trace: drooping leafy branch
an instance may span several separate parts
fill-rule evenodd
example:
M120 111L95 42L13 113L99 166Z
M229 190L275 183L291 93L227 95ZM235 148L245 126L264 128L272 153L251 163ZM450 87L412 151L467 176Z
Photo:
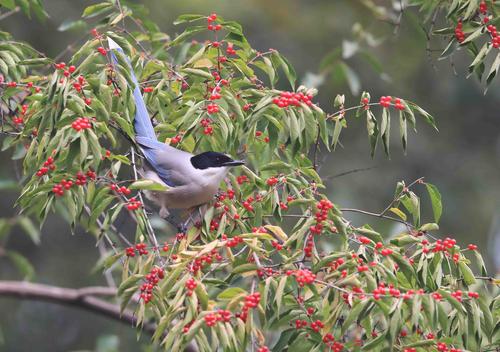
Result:
M82 43L67 63L53 61L4 34L0 64L4 79L1 86L5 110L1 118L5 147L14 149L15 156L23 159L24 186L17 205L43 223L50 210L60 212L73 227L80 224L109 250L99 267L114 274L123 309L130 305L136 312L138 327L151 319L158 324L152 339L168 350L179 350L192 343L201 351L226 350L230 351L253 350L266 351L273 344L272 351L371 350L476 349L494 345L498 339L498 301L476 291L481 283L491 283L474 244L462 250L451 237L438 241L434 236L442 210L441 197L436 187L420 179L407 185L398 182L393 201L382 211L375 213L358 209L344 209L325 198L323 181L317 171L317 153L335 148L348 121L364 115L373 155L379 139L389 155L391 113L398 112L401 141L406 150L408 122L414 128L418 116L435 128L434 118L413 102L385 96L372 103L369 93L363 93L357 106L346 108L343 95L336 96L333 113L326 112L314 102L315 90L297 86L294 68L277 50L255 51L248 43L239 24L214 15L183 15L175 22L187 28L172 39L149 20L143 8L109 1L87 7L82 17L98 21L88 41ZM138 179L137 169L141 161L136 155L132 122L135 110L132 94L133 86L125 56L117 55L119 70L112 68L106 42L107 36L120 44L136 73L160 140L192 153L210 150L246 155L247 164L238 175L231 175L200 221L185 233L172 234L172 228L156 217L141 197L141 190L159 190L154 182ZM345 214L355 212L403 224L402 233L388 242L370 225L354 225ZM424 186L431 201L433 220L423 221L418 187ZM133 221L135 232L117 225L123 218ZM482 274L474 275L468 255L473 255Z

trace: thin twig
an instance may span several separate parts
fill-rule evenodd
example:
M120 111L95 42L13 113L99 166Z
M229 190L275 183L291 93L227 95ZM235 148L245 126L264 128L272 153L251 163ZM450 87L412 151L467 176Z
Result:
M15 8L11 10L0 15L0 21L20 11L20 7L18 6L15 7Z
M351 212L358 213L366 215L385 219L401 223L405 225L410 228L414 228L415 227L411 224L401 219L396 218L389 216L366 211L358 209L348 208L341 208L340 211L345 212Z

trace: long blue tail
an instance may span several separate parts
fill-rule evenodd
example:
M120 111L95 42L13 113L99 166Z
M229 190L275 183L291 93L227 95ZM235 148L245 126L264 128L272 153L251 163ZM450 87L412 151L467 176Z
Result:
M134 126L135 132L137 137L144 137L153 140L158 140L155 133L142 95L139 86L138 82L132 67L129 60L126 56L121 47L114 41L108 37L108 41L111 54L113 62L115 66L118 61L115 55L114 50L119 51L128 64L129 72L135 86L133 92L134 99L136 106L136 110L134 122Z

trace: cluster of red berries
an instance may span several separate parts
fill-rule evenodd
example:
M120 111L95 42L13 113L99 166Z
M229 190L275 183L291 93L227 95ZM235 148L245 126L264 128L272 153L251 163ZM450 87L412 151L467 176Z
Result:
M457 301L462 302L463 293L461 290L457 290L451 293L452 298L453 296ZM469 298L473 298L475 299L479 298L479 294L476 292L472 292L472 291L467 294Z
M116 184L112 184L109 186L111 190L124 195L126 196L130 195L132 191L128 188L124 186L119 186Z
M324 323L321 322L323 321L317 320L312 322L311 322L310 326L313 331L317 332L324 327Z
M203 133L206 135L212 135L213 133L213 128L211 124L212 122L212 120L208 118L205 118L201 120L200 123L204 129ZM210 103L209 105L211 105Z
M284 210L284 211L288 210L288 206L287 203L283 202L279 202L280 209Z
M236 55L236 49L235 51L233 43L227 43L226 54L229 55Z
M126 256L131 257L135 257L136 253L137 252L139 256L144 255L148 255L149 253L146 247L146 244L144 243L138 243L134 246L126 248L125 253L126 251Z
M237 236L231 237L233 238L227 239L227 237L228 236L224 234L221 236L222 240L227 240L226 245L226 247L231 248L235 247L244 242L244 241L241 237Z
M368 110L369 109L369 105L368 105L370 101L369 98L365 97L361 99L361 103L363 106L364 110Z
M298 329L304 328L308 326L308 322L305 320L296 319L294 323L295 323L295 328Z
M478 249L478 246L474 244L469 244L467 247L468 249L474 251Z
M73 83L73 88L78 92L83 94L84 101L86 105L90 105L92 101L90 98L85 97L85 96L83 93L83 88L86 84L87 83L84 76L80 75L79 77L78 75L77 81Z
M52 191L56 196L63 196L65 190L69 190L72 187L73 183L71 180L67 181L66 180L62 180L60 183L53 186Z
M334 270L336 270L342 265L346 262L345 261L343 258L339 258L334 261L330 262L329 266Z
M398 298L402 295L399 289L394 288L392 284L387 288L386 289L385 284L381 283L380 283L378 287L372 291L373 297L375 300L379 300L382 296L384 296L388 294L393 297Z
M55 170L56 166L54 164L54 160L52 157L48 157L46 161L44 162L43 167L40 168L36 173L37 176L40 177L46 174L51 170L51 171Z
M248 183L250 182L249 178L245 175L239 175L241 176L237 176L236 180L239 185L241 185L246 182Z
M146 304L150 302L153 297L152 292L154 288L160 280L164 278L164 269L157 267L153 267L150 272L145 277L146 281L141 287L141 291L140 298L143 299Z
M304 253L305 257L310 258L314 249L314 241L312 237L309 237L307 240L306 245L304 248Z
M81 117L79 117L71 125L73 129L79 132L79 131L92 128L92 125L89 118Z
M255 135L256 139L259 139L260 141L260 138L263 134L263 132L258 130L259 131L256 131ZM268 136L266 136L262 139L265 143L269 143L270 139Z
M488 33L489 32L492 39L492 46L495 48L499 48L500 46L500 37L498 34L496 26L490 24L490 25L487 26Z
M442 252L447 251L455 247L456 243L456 240L448 237L447 236L444 240L438 239L435 243L435 245L432 251L435 252Z
M80 171L76 174L76 182L75 180L76 185L82 186L86 184L87 182L87 178L94 180L96 179L96 174L93 170L89 170L86 174L82 174L84 173Z
M185 286L188 291L186 294L188 295L186 296L192 296L193 291L194 291L198 284L197 283L194 278L190 278L186 281Z
M20 116L14 116L13 119L14 124L19 125L23 124L24 122L24 118L26 114L28 109L28 105L24 104L21 107L21 109Z
M214 23L217 19L217 15L214 13L211 14L211 15L207 17L207 29L209 30L218 31L222 29L222 25L217 23L214 24Z
M434 300L439 302L440 301L444 298L443 297L439 292L435 292L431 294L431 296Z
M246 321L248 315L248 311L255 308L259 305L260 301L260 295L259 291L254 293L246 296L245 299L244 306L241 313L237 314L237 317L243 320L244 321Z
M271 245L276 249L274 250L279 251L283 249L283 245L278 242L273 240L271 243Z
M134 197L130 198L127 204L127 209L131 211L133 211L139 209L142 205L142 203Z
M177 135L175 136L170 139L170 144L174 145L178 144L181 141L182 137L181 135Z
M344 349L344 345L342 343L335 341L335 340L334 336L330 333L326 333L322 340L328 347L329 346L331 351L336 352L340 352Z
M273 186L277 184L279 182L278 178L277 178L273 176L274 177L271 177L266 180L266 184L269 186Z
M204 318L205 323L208 327L212 327L220 321L225 322L230 322L232 315L230 311L226 310L218 310L218 311L207 314Z
M362 244L370 244L372 241L368 238L364 236L360 236L358 239L358 241Z
M144 93L149 93L153 92L154 88L155 87L144 87L143 90Z
M457 290L451 293L452 298L453 296L457 301L462 302L462 298L463 292L461 290Z
M308 106L314 105L311 100L313 96L309 94L305 94L301 92L297 93L291 92L281 92L279 97L274 98L273 101L274 104L281 108L285 108L289 106L293 106L298 107L303 103Z
M53 193L57 196L62 196L65 190L69 190L75 184L81 186L85 185L87 181L87 177L93 180L96 178L96 173L90 169L85 175L79 171L76 176L77 179L74 184L72 180L67 180L63 179L59 184L54 185L52 189ZM49 157L44 164L48 164L51 170L56 169L55 168L50 167L53 166L53 159ZM46 167L42 167L39 171L45 172ZM38 171L37 174L38 176Z
M272 276L280 276L281 274L282 273L278 270L275 270L271 267L264 267L262 268L257 270L257 274L259 278L263 278L265 276L269 277ZM248 261L252 262L256 261L252 258Z
M254 197L250 196L242 203L242 204L245 209L249 212L253 212L254 210L254 208L252 204L251 203L255 201Z
M459 21L456 26L455 31L455 36L458 42L461 43L465 40L465 35L462 28L463 28L463 24L462 21Z
M378 242L375 244L375 248L377 251L380 250L380 254L384 256L388 256L392 254L393 252L393 250L389 248L383 248L383 244L382 242ZM368 243L371 242L368 238ZM361 242L361 239L360 240Z
M358 273L360 273L365 272L369 270L369 267L366 265L360 265L356 267L358 268L357 269Z
M216 219L212 219L210 222L210 228L209 226L210 231L214 232L215 231L219 228L219 223Z
M391 102L393 102L396 109L402 111L400 110L405 110L405 103L399 98L388 96L381 96L379 102L379 103L383 108L387 108L391 106Z
M315 213L316 224L310 227L310 232L317 235L321 234L321 233L323 229L323 222L327 220L329 210L333 208L333 203L326 199L323 199L317 203L316 206L319 211Z
M72 72L73 73L74 73L76 69L76 67L72 65L67 68L69 69L66 69L66 63L62 62L58 63L57 63L54 65L56 69L61 70L63 71L63 75L66 77L70 76Z
M366 294L365 296L364 291L361 287L355 286L353 286L352 289L352 293L348 293L346 292L342 293L342 297L345 303L349 305L350 306L351 305L350 298L354 295L358 296L361 300L362 299L366 298Z
M209 103L206 108L208 113L210 114L214 114L219 112L219 107L218 105L214 103Z
M235 194L234 190L230 189L229 189L225 192L223 192L219 193L218 198L219 201L224 201L226 197L231 200L234 199ZM241 177L240 175L239 177Z
M98 47L97 50L102 56L106 56L107 54L107 50L103 47Z
M453 348L448 348L447 344L444 342L437 342L436 345L437 350L440 352L460 352L463 350L459 349Z
M485 1L483 0L482 0L479 5L479 12L482 14L486 14L487 12L487 5Z
M287 276L293 275L299 286L302 287L307 284L311 284L315 281L316 277L316 274L314 274L308 269L297 269L299 270L291 271L287 271Z
M210 265L211 265L214 260L216 261L220 261L224 258L216 251L218 250L214 249L211 252L196 258L191 262L189 266L189 270L194 274L195 274L205 266Z

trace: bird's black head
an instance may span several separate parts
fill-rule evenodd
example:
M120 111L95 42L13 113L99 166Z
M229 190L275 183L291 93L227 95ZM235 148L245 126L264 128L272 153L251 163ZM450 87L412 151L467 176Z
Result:
M191 163L195 168L200 169L206 169L212 167L226 167L242 165L245 163L241 160L234 160L225 154L211 151L208 151L191 157Z

